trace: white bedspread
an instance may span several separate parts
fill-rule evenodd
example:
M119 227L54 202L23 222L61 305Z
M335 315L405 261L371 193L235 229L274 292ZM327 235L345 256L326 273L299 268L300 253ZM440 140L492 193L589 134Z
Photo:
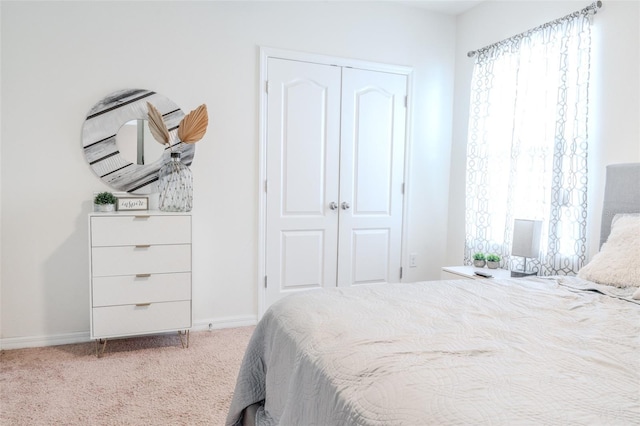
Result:
M257 412L258 425L421 425L484 424L611 425L640 424L640 304L622 299L633 291L616 289L617 298L590 291L575 290L590 283L574 278L556 279L507 279L439 281L410 284L390 284L312 292L290 296L273 305L258 324L245 355L226 425L239 424L243 408L264 399L264 406Z

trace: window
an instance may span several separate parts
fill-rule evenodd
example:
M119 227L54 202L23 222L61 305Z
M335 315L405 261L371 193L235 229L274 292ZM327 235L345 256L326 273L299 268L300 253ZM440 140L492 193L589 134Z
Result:
M521 258L510 258L514 219L543 220L539 258L532 261L542 275L575 274L586 260L587 171L587 116L590 57L591 16L594 9L590 7L478 51L476 56L471 89L469 130L467 153L465 264L471 264L474 252L495 253L501 255L504 264L514 269L520 266Z

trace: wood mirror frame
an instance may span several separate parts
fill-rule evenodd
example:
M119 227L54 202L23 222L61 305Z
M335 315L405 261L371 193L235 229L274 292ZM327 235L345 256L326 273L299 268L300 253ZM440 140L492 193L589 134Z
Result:
M177 128L184 115L183 111L169 99L155 92L142 89L126 89L109 94L91 108L86 117L82 130L82 141L84 154L94 173L105 183L115 190L138 194L148 194L157 191L158 171L164 163L170 159L170 149L166 147L161 157L150 164L139 165L125 159L121 154L116 142L116 136L122 125L131 120L148 118L147 102L153 104L162 114L170 134L171 151L182 153L181 160L188 166L192 163L195 151L195 144L185 144L177 140Z

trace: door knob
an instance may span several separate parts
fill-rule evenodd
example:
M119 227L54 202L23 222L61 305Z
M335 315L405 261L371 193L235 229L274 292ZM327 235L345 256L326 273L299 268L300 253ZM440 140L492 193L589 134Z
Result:
M329 204L329 208L332 210L336 210L338 208L338 204L336 202L332 202Z
M345 210L349 209L350 207L349 203L345 201L346 202L342 202L341 205L342 209Z

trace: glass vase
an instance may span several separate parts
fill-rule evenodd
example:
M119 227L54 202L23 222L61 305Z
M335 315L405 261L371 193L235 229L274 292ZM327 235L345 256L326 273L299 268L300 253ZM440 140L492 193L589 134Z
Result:
M178 212L188 212L192 210L193 188L193 180L192 173L188 166L181 162L181 153L172 151L170 160L162 166L158 173L159 189L159 208L161 211Z

